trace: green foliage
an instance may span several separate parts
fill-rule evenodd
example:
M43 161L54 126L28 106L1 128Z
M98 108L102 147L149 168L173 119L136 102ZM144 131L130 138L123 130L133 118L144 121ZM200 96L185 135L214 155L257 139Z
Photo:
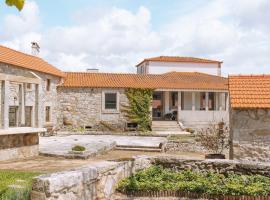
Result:
M15 200L26 200L30 199L30 194L32 186L32 181L33 177L40 175L39 173L18 172L10 171L1 171L0 174L0 199Z
M219 195L248 195L253 196L266 195L270 195L270 178L258 175L240 175L232 174L226 175L210 172L205 173L199 172L194 172L189 170L183 171L174 171L170 169L164 168L160 166L154 166L139 172L135 175L121 181L118 187L118 191L122 192L141 191L161 191L168 190L172 191L193 192L202 194Z
M72 147L72 151L84 151L87 149L83 146L79 145L74 145L76 146Z
M9 6L16 6L16 8L20 11L21 11L24 5L25 1L26 0L6 0L6 4Z
M150 106L151 106L153 90L149 89L127 89L126 91L126 95L129 101L129 105L127 106L123 106L122 112L123 111L124 111L131 122L136 123L138 124L139 130L145 132L151 130L151 115Z

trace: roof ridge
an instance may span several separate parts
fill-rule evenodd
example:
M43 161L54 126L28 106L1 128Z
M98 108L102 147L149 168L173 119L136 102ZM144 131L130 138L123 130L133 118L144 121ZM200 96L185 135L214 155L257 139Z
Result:
M0 45L2 47L8 49L12 51L14 51L21 54L35 58L38 58L43 60L43 59L37 56L32 55L24 52L18 51L20 50L13 49L9 47L2 45Z

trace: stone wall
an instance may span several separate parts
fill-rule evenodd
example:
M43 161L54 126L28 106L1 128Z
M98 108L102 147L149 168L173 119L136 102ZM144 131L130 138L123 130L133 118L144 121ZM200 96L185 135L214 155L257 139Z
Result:
M125 106L128 102L124 89L112 90L119 92L119 104L120 108L119 111L113 112L104 112L102 109L102 89L98 88L66 88L58 87L58 103L59 101L58 110L58 125L63 129L67 128L80 129L86 127L91 127L96 130L102 128L100 123L101 121L107 123L108 125L118 129L123 129L127 120L124 113L121 111L121 107L124 103Z
M222 160L206 160L186 159L182 159L175 157L154 157L156 158L151 158L151 163L154 164L160 165L177 170L191 170L203 172L208 172L210 171L219 173L224 174L233 173L247 175L253 175L257 174L265 176L270 177L270 164L268 163L261 163L249 161Z
M31 197L32 200L58 200L62 199L85 200L97 199L101 200L118 199L113 197L119 181L130 176L140 170L145 169L154 164L162 165L177 170L185 170L190 169L195 171L206 172L212 171L224 174L231 173L251 175L252 174L258 174L270 177L270 164L262 163L249 162L226 160L196 160L180 159L176 157L155 157L139 156L131 160L121 161L102 161L93 163L93 164L69 171L60 172L36 177L33 182L33 187Z
M42 200L69 199L78 200L111 199L111 197L115 191L116 188L119 181L129 176L139 170L151 166L150 160L141 157L133 160L127 161L116 162L112 161L103 161L95 163L91 165L72 170L40 176L35 178L33 184L33 188L31 196L31 200Z
M232 110L231 115L231 131L233 141L232 148L232 155L234 159L241 160L246 160L259 161L270 162L270 109L252 109L246 110Z
M0 134L0 161L8 160L13 159L20 159L35 156L39 155L38 154L38 148L39 138L38 133L29 133L23 134L19 133L21 134Z
M41 85L40 90L41 88L39 99L40 97L40 101L39 103L42 109L41 110L38 114L39 114L40 118L39 117L40 122L39 122L42 127L46 126L45 119L45 107L50 105L51 109L51 120L50 124L56 125L57 123L57 90L56 90L58 83L59 85L61 80L59 77L53 76L49 74L37 72L35 72L36 75L41 78ZM28 78L37 78L32 74L29 72L32 70L29 70L18 67L11 65L0 63L0 73ZM18 106L19 105L18 100L19 100L18 96L19 84L21 84L22 83L12 82L10 84L10 94L9 98L10 100L9 104ZM35 92L36 88L33 83L31 89L25 89L25 106L29 106L33 107L34 110L36 105L35 102ZM47 79L50 79L51 83L50 84L50 91L46 91L46 83ZM14 101L14 96L16 100L17 98L17 101Z

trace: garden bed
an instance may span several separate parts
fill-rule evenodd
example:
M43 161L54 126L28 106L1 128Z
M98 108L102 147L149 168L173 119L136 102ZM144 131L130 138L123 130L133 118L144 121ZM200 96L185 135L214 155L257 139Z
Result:
M14 199L27 200L30 198L30 194L32 187L32 181L33 177L40 175L40 173L19 172L14 171L0 171L0 199Z
M134 175L120 182L118 187L118 191L129 196L170 197L168 196L177 197L199 198L214 199L212 198L223 199L270 199L270 178L259 175L239 175L231 173L226 175L212 172L195 172L187 170L177 171L159 166L153 166L145 170L141 171Z

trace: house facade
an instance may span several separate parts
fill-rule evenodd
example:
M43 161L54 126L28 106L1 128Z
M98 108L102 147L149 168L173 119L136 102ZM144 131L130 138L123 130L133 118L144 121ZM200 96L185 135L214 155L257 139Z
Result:
M128 100L125 93L128 88L136 88L151 89L154 91L151 109L151 116L153 121L174 121L185 127L200 127L223 121L227 123L229 119L228 112L228 92L227 79L220 76L220 72L221 62L203 59L179 57L161 57L161 60L156 59L150 62L150 59L146 59L137 66L137 68L144 66L148 67L143 74L139 69L137 74L129 74L97 73L96 71L88 72L68 72L64 73L46 62L37 56L29 55L1 46L0 47L0 64L1 96L1 123L0 130L28 127L31 128L53 127L79 129L99 129L106 124L122 130L124 129L129 121L122 109L124 105L128 105ZM152 65L157 63L163 68L160 73L150 73ZM204 72L194 71L197 65L199 69L209 68L214 70L217 74L208 74ZM183 66L187 66L190 70L187 72L181 70ZM171 65L174 66L175 71L171 71Z
M1 114L1 120L0 129L4 129L20 127L25 127L42 128L50 125L55 126L57 123L57 117L52 113L56 113L57 109L57 85L59 85L64 75L62 72L38 57L26 54L1 46L0 47L0 74L1 108L0 106Z
M230 129L231 131L230 135L232 143L230 150L230 158L232 159L270 162L270 113L270 75L253 75L247 76L241 75L243 76L230 76L229 79L230 105L231 105L230 112Z

